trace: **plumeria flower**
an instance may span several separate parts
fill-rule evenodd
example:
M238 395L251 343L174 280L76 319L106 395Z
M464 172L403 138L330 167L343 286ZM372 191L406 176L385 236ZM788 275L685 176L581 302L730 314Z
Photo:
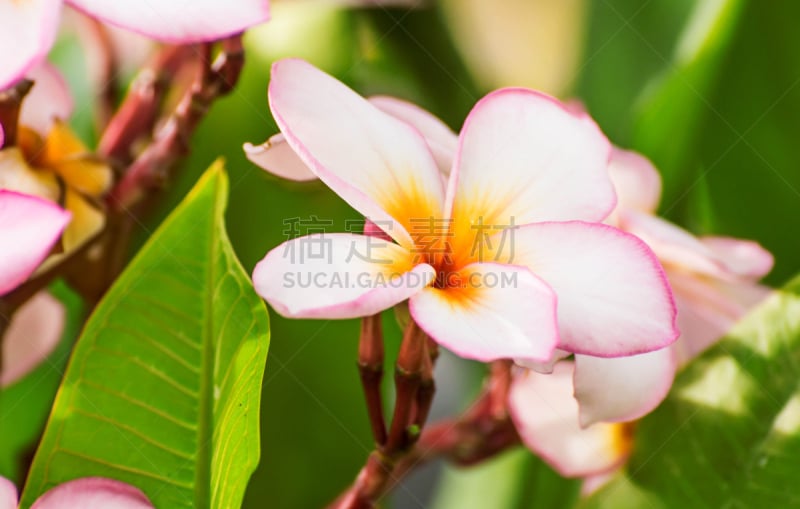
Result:
M32 505L30 509L150 509L154 507L142 491L128 484L113 479L94 477L87 477L66 482L51 489L38 498ZM14 484L0 476L0 509L17 509L17 492Z
M34 87L23 103L17 145L0 150L0 188L40 197L62 205L72 213L72 219L62 237L63 252L68 253L80 247L102 229L106 222L100 199L108 190L112 182L112 171L109 165L94 156L63 121L72 113L73 103L66 85L57 70L48 64L44 64L31 73L35 79ZM55 262L56 256L47 262Z
M266 21L269 17L269 0L239 0L235 2L223 2L216 0L196 0L190 3L176 0L160 0L156 2L124 2L112 0L66 0L67 4L107 23L137 32L152 38L175 43L187 43L218 39L244 30L249 27ZM4 51L0 61L0 91L12 85L41 63L53 45L61 16L64 0L27 0L0 2L0 48L14 48L14 51Z
M640 239L601 223L615 206L615 194L607 172L610 145L589 116L573 114L551 97L526 89L505 89L489 95L477 104L464 124L447 187L433 155L419 131L379 109L336 80L303 61L288 58L273 65L269 96L272 112L288 145L324 183L392 238L391 244L369 235L337 234L293 239L270 251L254 270L255 289L282 315L299 318L351 318L371 315L408 299L411 317L431 338L463 357L486 361L509 357L541 362L550 358L554 349L611 357L651 351L671 344L677 336L674 303L663 270L650 249ZM306 252L310 242L324 240L324 256ZM316 285L295 284L307 276L314 278Z
M563 475L573 477L597 476L609 472L622 464L630 452L634 420L653 410L667 394L677 369L700 353L726 333L735 322L768 294L769 290L756 282L772 268L773 257L755 242L720 237L697 237L655 215L661 192L661 178L651 163L639 154L615 149L609 170L619 198L618 207L608 220L615 225L644 239L653 249L663 265L673 288L678 310L679 340L669 348L641 355L615 359L605 359L576 355L573 360L558 362L551 375L519 370L514 378L509 401L512 416L524 443Z

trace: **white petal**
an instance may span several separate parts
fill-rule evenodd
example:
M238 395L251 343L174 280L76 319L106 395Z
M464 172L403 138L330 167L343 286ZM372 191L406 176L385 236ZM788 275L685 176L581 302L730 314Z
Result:
M623 422L635 420L652 411L666 396L672 384L677 366L675 355L670 347L652 352L628 357L603 358L580 355L575 355L575 395L580 407L580 422L583 427L599 422Z
M41 135L46 136L53 124L54 119L67 120L72 112L75 105L66 82L58 70L53 66L45 62L33 70L27 77L34 81L34 86L23 102L20 117L20 124L33 129Z
M731 276L712 250L689 232L659 217L631 210L627 210L620 213L620 228L638 237L646 242L656 254L661 262L665 265L714 277L722 278Z
M49 201L39 199L31 196L8 191L0 190L0 295L7 293L23 283L45 258L70 219L70 214Z
M269 0L238 0L234 2L221 2L217 0L193 0L189 2L181 0L137 1L92 0L67 0L69 4L95 17L114 25L160 40L176 43L186 43L215 40L240 32L250 27L269 20Z
M609 173L616 191L619 209L631 209L647 213L654 213L660 201L662 187L660 174L649 160L636 152L613 148L609 167Z
M739 277L754 280L760 279L770 272L774 264L774 259L771 253L754 241L744 240L726 237L705 236L699 239L724 266L727 270Z
M435 159L440 172L445 176L449 175L457 143L457 136L440 120L428 112L411 103L398 99L385 96L376 96L367 100L382 111L414 127L424 138ZM244 151L249 160L267 171L282 178L297 181L309 181L318 178L299 157L287 143L284 135L279 133L271 137L260 146L245 142Z
M545 221L583 220L596 221L604 219L615 206L615 195L607 170L610 144L594 122L587 115L571 113L563 104L543 94L523 89L504 89L485 96L471 111L461 132L459 149L448 189L448 205L453 204L452 218L467 228L480 219L485 224L524 224Z
M372 315L407 299L427 286L435 276L433 268L426 264L416 264L413 255L402 247L374 236L345 234L325 234L302 237L286 242L269 252L256 267L253 276L256 290L264 298L283 316L298 318L351 318Z
M0 190L14 191L23 194L35 196L57 202L61 194L60 184L53 173L38 171L31 167L25 159L24 154L17 146L0 150Z
M679 333L675 325L676 310L670 288L663 270L651 250L638 238L606 225L578 222L530 224L514 230L499 261L524 265L552 287L558 297L558 315L561 339L559 347L572 352L605 357L625 356L660 349L674 342Z
M407 123L419 131L424 138L436 160L440 172L447 177L450 173L458 143L458 136L441 120L429 112L412 103L388 96L374 96L369 98L369 102L388 114Z
M18 498L16 487L11 481L1 476L0 477L0 509L17 509L17 496Z
M359 212L379 225L390 224L387 233L407 248L414 246L410 231L413 219L442 218L444 192L440 174L430 151L421 135L409 125L382 112L340 82L302 60L287 59L274 63L269 90L270 105L276 121L289 144L314 173Z
M3 50L0 56L0 91L11 86L44 60L53 44L58 27L62 2L61 0L13 0L0 2L0 46Z
M509 407L511 416L524 444L565 477L580 477L609 471L619 465L627 456L630 446L624 425L601 423L584 429L579 426L578 404L573 395L573 376L574 363L562 362L555 366L553 374L547 375L522 370L514 376L509 397Z
M245 143L243 148L248 159L252 162L268 172L285 179L296 181L308 181L317 179L317 177L300 158L286 141L284 135L279 133L271 137L261 145L254 145L250 143Z
M755 306L768 296L771 289L748 281L725 282L675 271L667 271L674 291L678 312L678 324L682 335L674 345L680 365L687 363L725 335L736 322Z
M457 273L446 275L451 285L447 290L430 287L411 297L409 304L411 315L424 331L440 344L462 357L484 361L511 358L543 361L549 359L558 340L555 298L551 289L525 268L489 263L478 263L467 266Z

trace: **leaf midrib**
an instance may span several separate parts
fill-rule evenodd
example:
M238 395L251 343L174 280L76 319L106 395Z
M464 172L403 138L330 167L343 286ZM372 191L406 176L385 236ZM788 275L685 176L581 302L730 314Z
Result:
M219 212L220 207L224 208L224 191L219 190L221 186L217 183L214 190L214 210L212 215L210 240L208 248L209 256L208 261L209 265L206 274L204 298L204 309L205 315L202 343L202 358L200 394L200 406L198 426L198 449L195 479L195 507L210 507L211 493L211 473L214 407L213 403L214 387L214 362L215 358L213 341L214 329L213 298L212 293L216 291L215 285L216 267L218 262L215 236L220 230L217 217L223 217Z

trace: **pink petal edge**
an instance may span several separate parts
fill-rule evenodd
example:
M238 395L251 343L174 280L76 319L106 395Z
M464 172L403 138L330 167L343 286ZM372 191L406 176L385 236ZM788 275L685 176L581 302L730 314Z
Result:
M24 282L35 270L46 257L70 220L71 214L51 202L32 196L0 189L0 254L0 295L4 295Z
M139 489L129 484L113 479L97 477L85 477L63 483L51 489L38 498L31 507L31 509L63 509L67 508L84 509L150 509L154 507L145 494Z
M53 45L58 28L61 12L62 0L26 0L22 2L3 2L0 6L0 47L15 49L10 52L4 52L5 56L0 61L0 91L12 86L25 77L31 70L44 61ZM24 9L26 8L35 9L31 12L15 13L13 9ZM29 40L34 33L36 37L36 41Z
M17 509L18 496L16 487L14 483L0 475L0 509Z
M91 16L106 22L161 41L184 44L207 41L228 37L269 20L269 0L238 0L232 3L222 2L215 0L193 0L191 4L175 0L161 0L157 2L141 1L126 2L102 0L66 0L69 4Z
M464 193L474 191L485 195L487 187L508 188L508 196L512 198L509 211L502 216L512 216L517 225L539 222L575 220L598 221L605 219L616 207L616 195L606 169L611 153L611 144L594 121L587 114L576 114L567 106L547 94L524 88L505 88L489 93L478 101L468 115L462 127L446 195L445 210L450 218L459 200L465 199ZM563 148L580 136L581 150L564 150L555 153L564 167L554 168L552 160L540 161L542 155L553 151L556 144ZM570 202L565 202L563 195L556 190L568 180L571 186ZM543 125L545 111L559 121L558 125ZM580 162L575 159L577 154L596 156ZM563 136L556 141L543 138L555 136L555 130ZM499 157L511 157L513 153L518 160L498 160ZM500 178L496 172L499 167L507 173ZM538 173L531 173L532 162L537 162L532 168L539 168ZM496 121L498 125L483 125ZM524 195L523 190L528 190L530 196Z

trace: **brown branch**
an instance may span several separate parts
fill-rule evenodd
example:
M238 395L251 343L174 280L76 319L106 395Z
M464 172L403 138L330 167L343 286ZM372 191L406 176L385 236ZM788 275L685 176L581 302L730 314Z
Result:
M109 207L106 228L99 235L46 272L31 279L10 293L0 298L0 306L4 306L11 313L58 277L65 275L87 301L91 304L97 301L119 273L127 256L127 248L132 230L130 211L119 207ZM164 96L173 77L186 63L186 58L198 55L196 46L173 46L160 51L147 67L142 71L104 133L98 152L108 158L126 164L134 157L134 148L140 140L150 137L153 127L157 122ZM199 123L205 111L216 98L232 89L240 73L244 57L240 36L234 36L220 42L222 50L216 61L200 74L201 78L185 95L184 99L170 116L167 126L180 126L183 133L191 133ZM176 143L165 127L148 149L131 163L131 168L138 168L137 172L152 173L164 172L186 152L186 147ZM7 120L16 117L10 108L3 109L0 104L0 120L3 124L7 139L13 140L17 122ZM103 257L90 259L86 253L99 251L104 253ZM4 96L10 97L15 88L0 93L0 102ZM131 194L138 194L135 186L127 188ZM87 274L97 275L96 280L88 281ZM191 107L199 102L203 108ZM24 82L14 88L25 87ZM182 150L174 150L177 144Z
M19 117L22 104L25 97L30 91L33 85L32 81L24 79L15 85L5 90L0 91L0 126L2 129L2 136L0 136L0 149L10 147L16 145L18 128Z
M424 424L433 394L432 367L432 356L428 346L429 338L412 319L406 327L398 356L395 372L395 388L396 394L394 412L389 432L384 444L379 443L377 449L370 454L365 465L350 488L329 507L339 509L372 508L391 483L392 473L398 461L409 452L419 437L420 427ZM420 389L424 384L425 388L421 394Z
M341 495L329 508L334 509L356 509L371 508L387 493L400 483L405 476L416 468L434 459L441 458L463 466L479 463L519 444L520 438L506 410L506 404L511 377L511 361L497 361L491 365L491 372L481 394L467 412L457 420L447 420L436 423L423 430L416 443L405 442L406 448L394 450L380 449L372 453L352 486ZM426 344L425 351L425 364L430 363L431 369L433 356ZM417 390L417 404L424 404L425 395L421 396ZM424 426L425 412L416 416Z
M425 425L432 404L435 391L435 383L433 375L434 362L436 357L429 352L430 345L434 343L427 338L424 345L425 349L420 377L420 382L415 401L413 424L417 432L414 437L414 442L419 437L419 433Z
M395 372L395 387L396 393L394 413L386 445L383 452L387 455L392 456L406 451L417 437L413 436L419 433L418 429L410 429L414 423L416 403L426 365L426 358L429 362L426 345L428 337L412 319L406 328L398 356Z
M204 44L199 48L193 47L193 55L201 59L201 66L194 81L186 91L173 112L167 118L151 142L130 165L106 198L106 203L111 215L109 223L115 225L102 240L107 251L103 266L97 269L101 277L93 292L97 296L101 295L121 271L127 256L131 232L138 213L152 205L177 162L188 153L190 138L215 100L231 91L237 82L244 63L244 52L240 34L220 41L220 54L211 62L212 43ZM122 135L115 138L126 138L126 130L122 128ZM133 121L143 120L134 114Z
M98 153L115 163L125 165L129 164L134 156L133 152L138 140L150 138L158 117L164 97L169 89L171 81L186 62L194 55L195 49L191 46L168 46L157 52L135 78L124 101L109 122L99 142Z
M211 48L210 44L202 45L202 53L205 61L196 80L183 97L174 112L160 129L152 142L129 167L118 184L113 188L106 202L116 210L124 210L134 205L149 191L161 188L170 168L188 152L189 138L214 101L231 90L238 79L244 60L244 54L240 34L221 41L221 53L212 64L208 64Z
M358 353L359 357L358 362L360 376L366 400L368 414L374 439L378 446L383 446L386 442L387 436L381 392L381 384L383 373L384 352L383 343L383 338L380 314L363 318Z

